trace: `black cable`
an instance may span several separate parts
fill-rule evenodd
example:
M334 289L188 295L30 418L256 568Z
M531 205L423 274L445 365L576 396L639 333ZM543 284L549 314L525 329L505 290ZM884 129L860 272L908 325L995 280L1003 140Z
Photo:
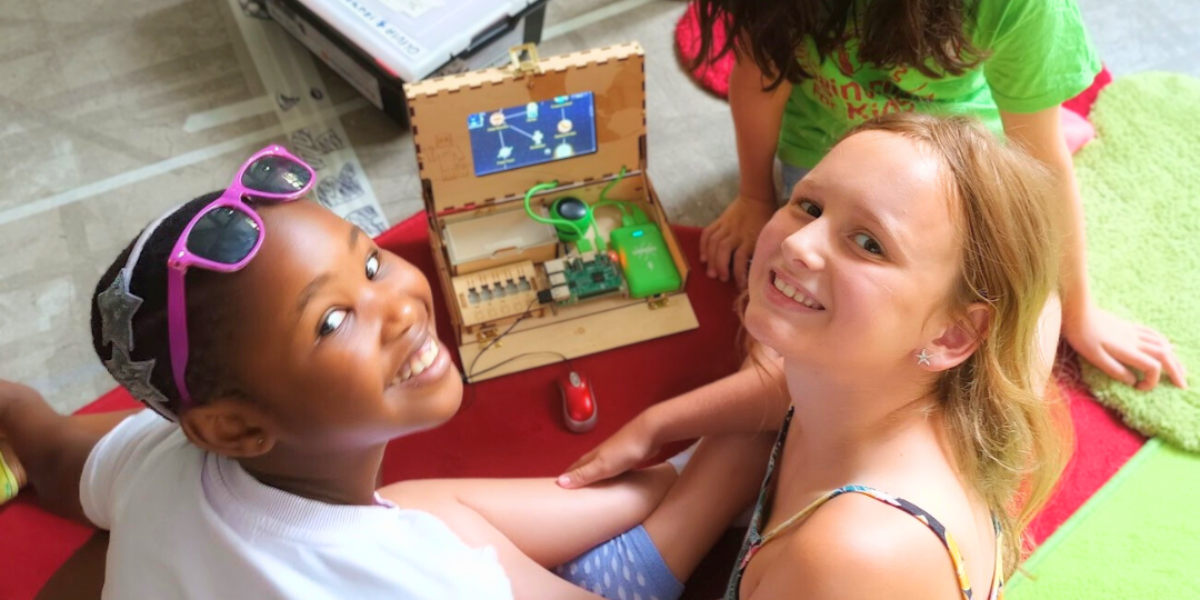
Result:
M570 359L561 353L553 351L538 351L519 354L481 371L475 372L475 367L479 359L494 345L507 335L524 319L532 315L531 308L539 301L535 298L530 303L523 314L506 329L482 348L479 354L475 356L470 365L466 370L464 377L469 384L474 376L485 374L503 366L517 359L539 354L553 354L558 356L573 369Z
M535 297L529 304L523 313L502 333L490 341L483 347L478 355L473 359L471 364L466 371L465 376L468 380L474 375L473 370L479 359L484 353L505 336L523 320L527 317L531 315L531 308L539 300Z
M502 367L512 361L530 356L542 354L548 354L558 356L561 362L566 362L570 369L574 370L573 364L570 358L560 352L552 351L534 351L532 352L526 352L509 358L483 370L478 372L471 373L471 377L485 374L489 372Z
M502 333L488 343L472 361L470 366L463 375L464 384L472 384L471 377L488 373L518 359L533 355L544 354L550 354L558 356L562 361L567 363L569 369L574 370L573 364L570 358L563 354L555 351L539 351L523 353L506 359L479 372L474 372L474 368L479 358L493 345L509 333L525 318L532 315L531 310L536 298L519 318ZM470 385L467 389L469 396L464 397L461 409L467 409L475 403L476 397L475 385Z

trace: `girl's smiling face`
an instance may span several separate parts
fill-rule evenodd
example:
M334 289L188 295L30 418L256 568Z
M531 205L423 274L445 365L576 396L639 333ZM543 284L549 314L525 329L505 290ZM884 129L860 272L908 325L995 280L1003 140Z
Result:
M412 265L378 246L357 228L311 201L256 207L264 221L264 243L255 259L243 270L229 275L231 289L239 293L236 368L241 390L270 417L276 442L315 451L371 445L444 423L459 409L463 384L446 348L437 339L431 288L425 276Z
M753 336L786 357L797 357L834 369L852 365L858 374L910 364L943 321L944 305L961 267L961 251L951 203L938 159L906 138L880 130L857 133L841 142L796 186L789 204L778 211L760 235L750 275L746 327Z

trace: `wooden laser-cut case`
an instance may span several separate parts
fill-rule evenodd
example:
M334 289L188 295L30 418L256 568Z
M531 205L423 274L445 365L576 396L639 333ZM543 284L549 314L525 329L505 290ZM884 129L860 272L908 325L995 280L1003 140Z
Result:
M646 123L643 49L635 42L538 60L533 48L515 47L513 65L419 82L405 87L430 231L430 240L440 283L446 295L465 374L474 382L559 361L559 354L573 358L693 329L699 325L686 293L688 267L646 171ZM456 297L443 231L446 223L509 210L523 210L524 195L535 184L556 180L559 186L533 197L539 207L568 192L590 203L596 202L602 188L619 178L608 197L636 202L661 229L674 262L685 282L678 291L649 299L605 297L567 306L537 305L497 343L488 344L515 323L517 316L467 326ZM476 177L467 116L583 92L593 92L596 152ZM487 268L527 260L527 255L498 252ZM617 220L615 211L602 218Z

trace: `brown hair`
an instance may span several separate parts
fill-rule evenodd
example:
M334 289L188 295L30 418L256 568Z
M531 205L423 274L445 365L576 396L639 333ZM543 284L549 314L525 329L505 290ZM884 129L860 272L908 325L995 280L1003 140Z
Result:
M813 76L801 68L795 56L806 38L813 38L820 61L831 55L850 37L859 39L858 59L882 69L908 66L931 78L947 75L957 76L978 65L987 55L970 41L967 29L974 21L974 0L869 0L862 14L858 14L857 0L697 0L701 45L695 66L722 56L737 47L740 52L750 57L770 80L765 89L775 89L785 80L795 83ZM714 34L722 24L726 33L723 43L715 40Z

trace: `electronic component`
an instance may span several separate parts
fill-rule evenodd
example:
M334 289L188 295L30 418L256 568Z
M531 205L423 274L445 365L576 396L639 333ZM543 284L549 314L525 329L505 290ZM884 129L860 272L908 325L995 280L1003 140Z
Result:
M613 262L608 253L589 252L580 257L570 257L565 260L563 275L570 295L568 299L564 301L555 296L555 300L561 303L578 301L619 291L623 288L624 282L618 265Z
M451 282L463 320L463 325L472 325L522 314L537 298L535 283L537 279L536 270L531 260L451 278Z
M561 197L552 204L550 217L538 215L534 210L531 203L534 195L558 188L558 180L535 184L527 190L524 199L524 208L528 217L536 222L553 225L560 241L564 243L570 243L583 250L591 250L604 243L604 239L596 229L590 207L583 201L573 197ZM561 218L561 214L581 218L575 219ZM587 236L588 231L595 231L590 240Z
M599 199L594 206L575 196L561 196L553 200L548 216L539 215L531 206L533 195L557 189L559 184L557 180L538 183L528 189L524 199L524 206L527 216L535 222L553 225L559 240L566 244L572 244L581 252L593 254L597 251L607 251L606 242L595 220L594 209L609 206L620 209L622 226L636 225L648 222L645 213L634 203L628 201L607 199L608 191L625 177L626 169L623 165L620 171L601 191ZM585 254L585 261L593 261L593 256ZM587 232L592 232L590 239Z
M596 130L596 104L594 94L590 91L560 95L546 100L468 114L466 122L476 177L593 153L598 150Z
M571 291L568 286L564 285L560 286L557 286L551 289L551 293L552 299L558 302L563 302L571 299Z
M595 225L590 207L584 201L572 196L563 196L553 202L550 210L552 217L561 221L555 221L555 227L558 238L565 242L577 242L583 237L583 233L591 229Z
M561 272L549 274L549 281L552 286L565 285L567 281L565 274Z
M663 238L661 231L656 224L645 224L614 230L611 235L612 246L619 258L631 297L642 298L678 290L682 284L682 279Z
M564 270L565 266L565 261L562 259L554 259L543 262L543 266L548 274L558 273Z
M564 420L568 429L576 433L585 433L593 429L597 422L598 412L595 400L595 395L589 382L577 371L571 370L559 379L559 386L562 396L562 408Z

